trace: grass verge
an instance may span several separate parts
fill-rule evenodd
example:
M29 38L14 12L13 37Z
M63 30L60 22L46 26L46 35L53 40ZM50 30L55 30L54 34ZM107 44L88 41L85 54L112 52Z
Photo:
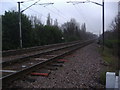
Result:
M101 55L103 59L103 63L105 64L103 64L105 68L100 74L100 83L104 85L105 85L106 81L106 72L114 72L118 73L116 70L118 63L117 65L117 60L114 56L112 52L113 52L113 50L109 48L105 47L104 46L104 50L103 52L101 48L99 48L99 50Z

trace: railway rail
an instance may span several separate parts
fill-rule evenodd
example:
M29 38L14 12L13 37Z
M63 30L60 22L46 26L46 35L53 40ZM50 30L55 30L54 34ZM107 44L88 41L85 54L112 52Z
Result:
M52 49L57 50L56 48L58 48L59 50L60 47L63 48L62 46L66 46L67 48L67 45L74 44L74 43L78 43L80 41L74 41L76 42L63 43L50 45L40 46L28 48L26 48L15 50L3 51L2 54L3 58L2 59L2 65L5 66L3 65L8 65L14 62L19 62L17 61L22 59L22 62L24 58L25 59L29 57L30 57L44 53L49 52L47 51L52 51Z
M2 64L3 64L2 68L1 72L2 70L2 77L0 79L2 80L3 84L3 86L5 86L11 82L15 80L24 76L25 75L30 73L31 72L41 68L50 63L55 61L57 59L77 49L85 46L95 41L95 39L93 40L89 40L80 42L80 41L71 42L69 43L65 43L50 45L45 46L41 47L41 46L39 47L29 48L21 50L16 50L15 52L15 50L4 52L3 53L3 60ZM20 55L19 53L20 51ZM11 52L13 53L10 53Z

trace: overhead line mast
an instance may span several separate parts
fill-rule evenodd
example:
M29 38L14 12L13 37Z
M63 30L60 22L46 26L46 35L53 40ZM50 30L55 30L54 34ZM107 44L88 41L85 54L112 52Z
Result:
M37 1L31 5L29 6L25 9L21 11L20 8L20 4L25 2L16 2L18 3L18 7L19 19L19 29L20 33L19 31L20 35L20 48L22 48L23 47L22 36L21 23L21 13L23 12L34 5L40 1L41 0L39 0Z
M88 0L86 1L81 2L79 1L69 1L65 3L72 3L73 5L81 3L86 3L90 2L100 6L102 6L102 28L103 32L102 36L103 44L102 49L104 52L104 0L102 0L102 4Z

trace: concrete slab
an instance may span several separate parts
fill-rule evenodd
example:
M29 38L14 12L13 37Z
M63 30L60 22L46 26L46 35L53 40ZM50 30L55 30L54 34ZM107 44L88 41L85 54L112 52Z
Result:
M113 72L107 72L106 75L106 88L114 88L115 86L115 79L116 81L115 73Z
M118 76L116 76L115 84L115 88L118 88Z
M18 71L10 70L0 70L0 72L16 72Z
M118 83L119 90L120 90L120 70L119 72Z

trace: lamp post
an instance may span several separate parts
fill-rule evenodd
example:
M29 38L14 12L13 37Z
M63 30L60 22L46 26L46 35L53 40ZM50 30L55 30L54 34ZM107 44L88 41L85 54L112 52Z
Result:
M101 44L103 44L102 49L104 52L104 0L102 0L102 4L96 3L98 2L89 1L85 1L81 2L77 1L70 1L66 3L72 3L73 5L81 3L86 3L90 2L95 4L98 5L102 6L102 32L103 30L102 39L103 43Z

